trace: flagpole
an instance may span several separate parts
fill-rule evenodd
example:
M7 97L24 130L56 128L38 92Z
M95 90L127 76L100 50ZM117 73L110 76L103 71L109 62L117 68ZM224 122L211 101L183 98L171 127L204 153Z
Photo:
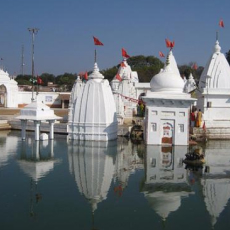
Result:
M219 34L217 30L216 32L216 40L217 42L219 38Z
M96 47L95 50L95 54L94 61L96 64L97 60L97 56Z

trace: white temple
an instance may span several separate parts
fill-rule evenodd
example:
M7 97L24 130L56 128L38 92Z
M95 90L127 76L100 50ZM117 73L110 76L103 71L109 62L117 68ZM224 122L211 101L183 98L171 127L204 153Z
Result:
M73 116L73 105L77 98L81 93L82 88L85 83L81 80L80 76L78 76L76 80L75 81L75 82L71 91L69 103L68 120L71 121Z
M197 107L203 112L203 119L207 128L215 128L217 132L216 133L214 129L212 132L212 138L229 138L230 136L229 132L227 130L223 131L223 129L220 131L221 128L224 128L229 129L230 127L230 75L230 68L228 63L223 53L221 53L221 48L218 41L216 41L213 52L202 73L199 83L199 88L200 92L198 95ZM220 128L219 130L216 128Z
M151 87L151 92L147 92L147 95L143 99L146 104L145 119L145 140L146 144L161 145L167 144L174 145L188 145L189 135L189 110L192 103L196 100L191 98L191 95L183 92L184 88L184 82L180 75L175 58L174 57L172 51L170 51L167 57L164 69L158 74L153 77L150 83Z
M192 73L190 73L188 80L185 81L184 90L185 93L190 93L196 89L197 88L196 83L193 77Z
M111 82L111 85L113 92L116 105L117 113L119 114L118 119L119 124L123 124L123 123L124 118L132 118L134 113L136 113L136 103L134 103L129 99L137 99L138 95L135 87L135 83L138 83L139 81L137 72L131 70L131 68L128 64L125 58L124 58L118 70L117 74ZM121 80L116 79L118 74L121 79Z
M117 138L117 120L115 103L111 89L108 80L104 80L104 76L100 73L98 68L97 63L95 63L93 72L89 75L89 79L85 85L82 88L81 92L72 104L69 106L73 108L72 119L68 121L68 129L69 139L86 140L90 140L103 141L112 140Z
M18 107L18 89L17 82L9 77L9 74L2 69L0 69L0 106L1 106L9 108L14 108Z

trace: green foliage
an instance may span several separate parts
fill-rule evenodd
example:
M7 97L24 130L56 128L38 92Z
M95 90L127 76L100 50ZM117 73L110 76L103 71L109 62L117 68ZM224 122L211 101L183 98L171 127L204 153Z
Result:
M15 78L15 82L16 80L18 83L18 85L32 85L31 81L29 80L33 77L30 75L19 75Z
M193 66L193 63L189 63L191 64L178 66L181 76L185 76L188 80L188 78L191 72L193 76L196 81L199 81L199 79L204 68L205 67L200 66L196 69L198 70L193 69L191 66Z
M65 73L62 75L58 75L55 79L55 83L59 85L61 87L62 91L71 91L72 88L75 81L77 77L77 76L78 75L69 73Z
M55 76L52 74L46 73L44 73L40 75L40 79L41 78L43 83L42 84L43 86L47 86L48 82L55 82Z
M150 82L153 76L160 72L160 69L163 68L164 64L157 58L153 56L146 56L140 55L138 56L134 56L128 59L128 63L133 71L137 71L140 83L141 82Z
M112 80L117 73L118 69L118 66L114 66L114 67L104 70L101 71L101 72L104 76L104 77L110 81Z
M226 55L225 53L226 57L226 58L230 66L230 49L227 53L226 51Z

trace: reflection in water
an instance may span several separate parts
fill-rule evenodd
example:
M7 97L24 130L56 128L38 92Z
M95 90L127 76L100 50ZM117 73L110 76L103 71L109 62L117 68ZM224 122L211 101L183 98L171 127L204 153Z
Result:
M29 176L31 178L30 183L30 214L31 218L36 216L34 209L34 202L38 203L38 202L42 200L42 195L39 191L38 186L38 181L42 178L46 176L49 172L53 170L55 161L54 159L53 146L53 140L40 142L38 141L34 141L29 138L28 137L28 142L24 141L22 143L21 153L19 155L18 159L18 163L23 172Z
M53 170L55 161L54 159L53 146L53 140L49 141L51 142L46 141L42 142L37 141L31 142L31 145L27 145L29 144L25 142L26 141L22 142L22 148L21 153L19 157L18 163L23 172L33 179L33 181L37 182L42 178L46 176L49 172Z
M230 197L230 156L229 152L230 146L230 141L211 141L206 144L205 154L206 166L201 183L203 190L204 198L207 210L211 216L212 225L214 226L216 223L218 218L223 211L227 204Z
M170 213L178 210L181 204L181 198L187 197L191 194L191 190L188 182L187 171L183 165L183 159L187 150L186 146L165 147L157 146L147 146L147 150L145 160L145 183L142 189L143 192L150 205L163 220L166 220Z
M15 155L16 150L18 146L18 137L14 136L12 136L8 135L10 131L0 131L0 168L6 165L10 157L11 156Z
M83 142L73 141L69 146L68 157L69 155L69 163L70 173L73 174L78 187L80 193L84 195L91 205L93 213L97 208L98 203L99 203L107 198L107 194L109 190L113 176L114 170L114 156L116 153L116 142L103 142L87 141Z
M142 150L143 151L141 147L144 147L141 145L134 145L129 141L123 138L118 143L117 149L117 153L115 167L114 178L118 180L119 185L113 189L120 197L122 194L122 192L128 184L129 176L134 173L136 169L143 169L143 159L139 157L139 156Z

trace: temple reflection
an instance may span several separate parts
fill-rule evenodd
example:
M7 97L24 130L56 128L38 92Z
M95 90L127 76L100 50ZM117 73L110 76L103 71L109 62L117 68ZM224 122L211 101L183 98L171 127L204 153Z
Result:
M113 190L119 194L127 187L129 178L131 174L135 173L135 170L144 168L144 162L143 158L144 152L145 150L144 145L133 145L131 142L124 138L122 138L118 140L117 151L115 167L114 177L115 181L117 180L119 185L113 189Z
M204 170L203 176L201 179L201 183L205 202L207 210L211 217L211 222L214 227L219 217L224 210L229 200L230 196L230 154L229 156L230 142L228 141L209 141L206 145L205 152L205 156L206 164Z
M159 146L152 146L148 145L147 148L145 160L145 183L142 189L142 191L151 206L160 217L164 220L166 220L170 213L178 210L181 205L181 199L187 197L192 193L188 180L188 176L187 171L184 167L183 162L184 157L187 150L186 146L165 147Z
M115 165L114 157L115 157L117 147L116 142L112 141L108 142L83 141L81 142L77 141L73 141L69 146L68 156L69 162L69 168L70 172L74 177L78 187L80 193L85 196L85 197L91 205L92 211L93 213L97 208L98 204L107 198L107 194L109 190L113 177Z
M22 142L22 146L21 151L18 158L18 163L23 172L33 179L33 181L38 182L41 178L45 177L48 173L54 169L54 164L55 162L53 148L53 141L54 140L41 142L37 141L31 141L29 138L28 142Z
M17 136L13 136L9 135L10 131L6 130L7 131L1 131L0 134L0 168L8 164L8 161L10 157L15 155L16 153L16 151L15 151L18 147L18 138Z

